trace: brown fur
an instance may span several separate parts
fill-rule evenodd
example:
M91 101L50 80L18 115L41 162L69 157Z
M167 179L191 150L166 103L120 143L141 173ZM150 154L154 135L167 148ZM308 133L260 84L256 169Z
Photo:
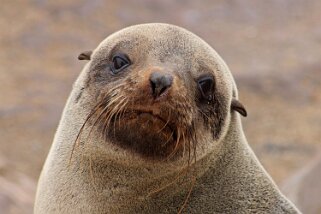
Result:
M246 110L238 100L237 90L232 76L224 62L212 48L197 36L179 27L165 24L145 24L127 28L110 36L99 45L90 56L90 62L86 65L75 84L66 106L51 149L39 181L34 213L175 213L183 211L189 213L298 213L296 209L280 192L258 161L248 145L243 133L238 112L246 116ZM174 78L171 87L161 96L156 99L151 93L150 76L155 71L168 73ZM132 64L120 73L113 74L110 65L114 55L119 52L127 54ZM198 85L198 79L208 76L214 83L206 100Z

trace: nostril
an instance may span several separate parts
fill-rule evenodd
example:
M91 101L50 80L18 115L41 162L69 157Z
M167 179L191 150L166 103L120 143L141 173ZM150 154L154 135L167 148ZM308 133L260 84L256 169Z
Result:
M156 86L155 82L151 81L150 80L152 91L152 93L155 94Z
M160 90L159 94L161 95L162 94L166 91L167 87L162 87Z
M173 78L170 74L158 72L153 72L150 77L150 81L153 95L154 97L158 97L164 93L167 89L171 87L173 79Z

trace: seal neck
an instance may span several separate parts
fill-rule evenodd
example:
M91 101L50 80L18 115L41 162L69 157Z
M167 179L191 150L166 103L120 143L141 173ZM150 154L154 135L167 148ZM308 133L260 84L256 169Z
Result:
M262 206L258 202L264 198L264 203L268 203L270 207L277 206L281 199L284 204L288 203L287 199L282 194L271 178L260 163L250 147L243 133L242 126L240 120L239 115L232 113L229 129L224 139L220 142L222 145L219 157L213 161L209 169L198 181L203 186L196 186L194 194L206 196L208 201L213 202L208 206L211 206L213 210L227 211L232 207L238 207L246 210L258 208L254 206ZM193 198L190 205L197 204L200 202L197 198Z

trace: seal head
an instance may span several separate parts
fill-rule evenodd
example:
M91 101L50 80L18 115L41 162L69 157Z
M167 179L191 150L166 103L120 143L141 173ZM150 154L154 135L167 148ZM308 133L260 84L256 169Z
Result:
M94 96L90 113L86 121L98 130L106 140L124 149L129 150L145 158L162 159L183 156L188 153L189 155L198 147L207 153L213 149L213 145L224 136L229 118L230 109L236 110L245 116L246 112L244 107L237 101L235 85L228 69L224 62L212 48L197 36L181 28L165 24L157 24L157 28L151 24L145 24L124 29L106 38L93 52L87 51L79 55L79 59L90 60L88 68L88 81L86 86Z

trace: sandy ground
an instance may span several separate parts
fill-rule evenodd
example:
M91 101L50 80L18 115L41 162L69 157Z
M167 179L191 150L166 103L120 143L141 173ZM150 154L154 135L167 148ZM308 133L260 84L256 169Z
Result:
M277 183L281 184L297 171L302 168L320 152L321 126L321 12L321 2L316 0L275 0L269 1L243 0L172 1L168 0L110 1L95 0L91 1L59 0L54 1L36 0L2 0L0 10L0 192L0 213L31 213L36 183L44 161L50 147L64 104L71 89L72 84L84 64L76 59L80 51L94 49L100 41L113 32L129 25L148 22L165 22L182 26L196 33L212 45L225 60L234 75L239 88L241 99L248 109L249 116L243 120L244 128L248 141L263 164Z

